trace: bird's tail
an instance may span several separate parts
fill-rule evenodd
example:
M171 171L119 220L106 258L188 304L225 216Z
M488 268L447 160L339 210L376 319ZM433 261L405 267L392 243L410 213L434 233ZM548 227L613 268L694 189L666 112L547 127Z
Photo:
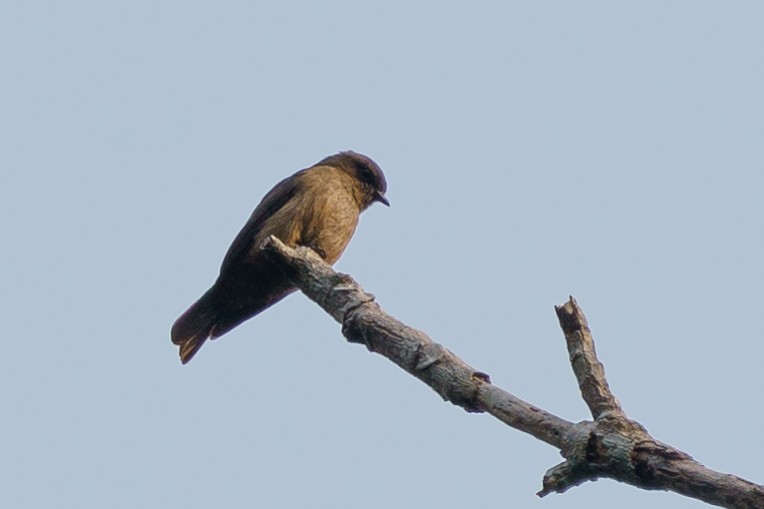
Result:
M183 364L188 363L203 345L210 336L212 330L218 319L218 312L215 305L214 288L211 288L198 300L187 309L174 323L171 330L171 336L172 342L180 347L180 359Z

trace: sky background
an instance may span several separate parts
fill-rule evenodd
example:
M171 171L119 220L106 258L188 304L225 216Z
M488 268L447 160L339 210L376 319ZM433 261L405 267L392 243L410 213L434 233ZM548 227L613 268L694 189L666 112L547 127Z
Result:
M543 472L562 460L556 450L485 415L464 413L385 359L344 341L338 325L299 292L205 348L184 367L168 337L172 321L213 283L226 248L262 197L277 181L339 150L353 149L375 158L387 175L391 208L372 206L336 268L352 275L390 314L425 331L503 388L572 422L590 417L578 392L553 308L574 294L587 315L612 388L628 413L654 435L712 468L764 483L764 464L752 424L764 420L761 322L764 197L764 4L756 1L522 2L378 2L8 1L0 5L0 228L0 313L5 333L0 348L0 506L11 508L419 508L423 507L692 508L707 506L675 494L643 491L605 479L538 500Z

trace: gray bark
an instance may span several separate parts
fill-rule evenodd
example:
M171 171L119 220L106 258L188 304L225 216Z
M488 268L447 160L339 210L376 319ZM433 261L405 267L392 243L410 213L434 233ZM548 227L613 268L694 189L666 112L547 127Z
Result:
M532 405L492 384L488 375L470 366L442 345L434 341L423 332L408 326L383 311L372 295L364 291L350 276L336 272L309 248L292 248L271 236L262 247L300 290L342 325L342 333L349 342L363 344L371 351L383 355L409 373L428 385L444 399L471 412L484 412L559 449L565 461L546 472L539 496L564 492L570 488L598 478L610 478L642 489L671 491L722 507L744 509L764 509L764 487L733 475L716 472L695 461L690 455L654 439L641 424L628 418L608 386L603 366L597 358L592 335L583 312L572 297L555 309L566 341L572 367L593 420L573 423Z

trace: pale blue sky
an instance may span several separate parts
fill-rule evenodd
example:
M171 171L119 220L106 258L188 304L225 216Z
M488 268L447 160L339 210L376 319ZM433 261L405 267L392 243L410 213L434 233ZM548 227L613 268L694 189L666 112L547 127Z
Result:
M359 230L336 268L351 273L393 315L425 331L511 392L572 421L587 419L552 307L574 294L587 314L613 389L629 414L657 437L687 451L706 465L764 483L761 451L751 441L751 424L764 420L761 323L764 198L764 5L760 2L420 2L6 2L0 5L0 200L2 233L0 303L5 336L1 349L0 506L12 508L239 508L604 507L670 509L706 506L674 494L650 493L605 480L540 500L536 498L544 471L561 460L555 449L483 415L472 415L439 400L434 392L384 359L343 341L339 326L299 293L203 349L188 366L181 366L168 334L173 320L213 282L226 248L259 200L278 180L339 150L351 149L371 155L386 171L392 208L374 206L362 216Z

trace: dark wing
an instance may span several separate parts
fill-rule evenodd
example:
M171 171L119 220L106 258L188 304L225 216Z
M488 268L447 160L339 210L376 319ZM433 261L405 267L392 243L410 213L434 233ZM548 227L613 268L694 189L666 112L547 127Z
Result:
M302 181L300 177L306 170L302 170L282 180L267 193L255 209L247 222L235 238L228 250L221 265L221 274L247 254L251 250L254 240L265 221L277 212L297 193Z

